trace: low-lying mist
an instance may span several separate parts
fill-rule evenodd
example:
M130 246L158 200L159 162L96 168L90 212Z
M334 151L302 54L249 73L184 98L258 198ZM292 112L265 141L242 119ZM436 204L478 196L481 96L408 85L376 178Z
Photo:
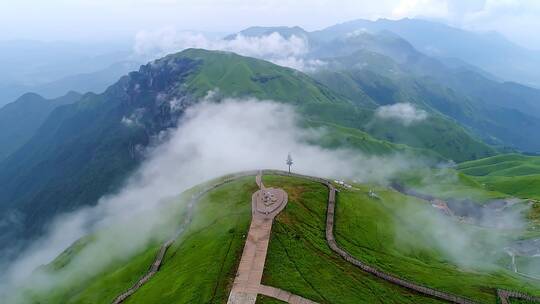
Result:
M355 180L361 182L387 183L398 175L415 170L424 166L421 160L398 154L382 157L370 156L348 149L325 149L313 144L325 135L325 129L307 129L300 127L301 119L290 106L279 102L250 99L235 99L213 100L204 99L187 110L179 122L177 128L164 131L158 136L160 144L147 148L145 161L117 192L102 197L94 207L88 207L60 216L53 221L46 234L33 242L16 260L12 261L1 277L0 293L8 297L10 303L27 303L27 290L46 293L67 286L71 281L89 279L103 271L112 263L126 260L145 249L151 244L169 237L172 233L183 203L178 197L183 191L208 180L235 172L260 169L286 169L285 159L290 152L294 160L293 171L305 174L331 178ZM489 233L437 214L428 203L425 208L409 208L397 201L395 211L400 217L407 218L397 230L396 237L403 237L401 233L410 229L419 231L429 249L438 249L443 258L461 266L476 267L479 260L486 264L496 263L500 255L489 251L507 241L526 225L521 210L511 213L505 218L517 227L509 233ZM53 273L35 269L48 263L77 240L88 235L92 236L67 265ZM457 178L446 172L444 176L426 176L422 186L439 184L443 180Z
M415 186L407 198L393 212L402 219L399 226L395 230L397 243L410 248L411 231L416 231L412 236L412 243L421 244L415 249L434 251L443 259L464 269L470 269L489 271L504 268L510 269L510 257L507 249L524 236L524 232L530 227L526 216L530 211L530 205L525 201L513 198L497 197L503 194L490 193L472 186L465 181L461 180L457 172L447 168L439 169L424 169L414 174L420 179L414 182ZM412 202L411 196L421 197L425 202L425 207ZM536 267L530 273L540 273L540 268Z
M134 54L135 58L142 58L149 59L162 57L168 54L178 52L188 48L201 48L211 50L218 50L234 52L241 55L267 60L279 65L289 67L307 72L316 70L326 65L326 62L316 59L308 59L307 56L310 50L310 46L306 37L295 35L294 34L288 37L284 36L277 32L268 33L260 36L247 36L240 34L225 38L210 38L203 34L183 31L178 31L173 28L167 27L152 31L141 31L135 36Z
M414 238L422 244L419 248L435 252L440 258L465 269L492 270L498 267L504 267L509 266L502 264L507 256L505 249L523 230L525 223L523 213L527 206L522 204L520 209L508 210L499 216L491 214L485 216L484 221L504 221L504 225L511 225L512 229L499 229L476 224L471 224L458 218L445 215L439 212L435 208L412 206L405 204L401 204L396 213L402 219L400 227L396 227L396 237L400 243L410 247L408 243L411 231L415 231Z
M187 110L176 129L164 131L159 137L163 139L161 144L148 148L147 159L118 192L102 197L95 207L86 207L74 212L62 215L53 221L45 235L35 241L15 260L11 262L3 275L0 293L9 293L10 302L23 303L27 300L19 290L27 288L44 292L62 287L71 280L89 278L104 270L111 261L127 259L148 246L153 240L165 238L172 229L162 226L167 222L174 222L174 212L168 212L170 205L165 203L187 189L210 179L234 172L264 168L285 170L287 153L291 153L294 159L293 171L313 175L337 178L353 178L360 181L382 182L397 173L419 163L398 155L386 157L365 156L357 151L344 149L328 150L308 143L316 142L326 131L298 127L299 118L291 106L271 101L226 99L218 102L203 101ZM82 237L92 234L87 243L68 265L55 272L33 271L39 266L49 263L65 249Z

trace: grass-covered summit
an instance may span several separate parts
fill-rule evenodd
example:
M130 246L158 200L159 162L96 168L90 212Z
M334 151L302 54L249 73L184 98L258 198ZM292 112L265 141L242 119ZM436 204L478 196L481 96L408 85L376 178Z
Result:
M495 151L471 135L454 121L438 114L429 115L428 119L412 126L407 126L391 120L379 120L375 115L376 104L366 95L348 96L336 89L332 90L301 72L264 61L234 54L234 53L190 49L163 59L172 58L179 60L186 58L194 59L201 63L197 68L198 73L186 81L186 86L198 96L217 88L223 96L254 97L292 104L308 119L337 125L363 131L380 140L408 145L417 148L431 150L445 158L461 161L493 155Z
M501 192L527 199L533 199L540 200L540 157L517 154L505 154L478 160L466 162L459 164L458 169L465 174L469 175L489 189L496 189Z
M335 231L337 243L359 260L399 277L433 288L469 298L479 303L496 303L496 289L501 288L526 292L540 296L540 290L535 282L519 277L504 267L495 265L491 268L473 268L460 266L446 256L445 251L434 242L426 226L433 224L429 216L420 221L413 214L426 213L438 216L430 204L383 187L355 184L350 189L342 188L337 197ZM444 303L438 300L420 295L372 276L344 260L329 248L325 239L325 226L328 190L325 186L311 180L269 174L262 177L266 186L283 188L288 194L289 200L287 207L275 218L263 278L263 284L280 288L321 303ZM225 184L205 194L196 205L192 221L167 251L160 271L124 303L225 303L238 266L251 216L251 194L257 189L254 176L247 176ZM93 269L65 279L51 289L30 285L23 290L30 303L109 303L120 293L134 284L148 269L159 249L159 237L145 249L121 259L111 261L100 272ZM67 250L45 269L53 274L60 273L78 262L77 255L92 239L91 235ZM261 297L256 303L277 303L271 299ZM178 200L179 222L182 217L182 202ZM369 192L375 190L378 197L369 196ZM465 229L481 229L476 226ZM493 231L485 230L486 235Z
M186 60L194 62L196 67L194 73L189 76L183 84L187 91L201 97L213 90L217 90L221 95L229 97L245 97L275 100L300 105L313 103L332 104L347 104L348 100L317 82L305 74L296 70L284 67L262 60L238 55L230 52L216 51L209 51L201 49L189 49L157 60L153 65L158 66Z

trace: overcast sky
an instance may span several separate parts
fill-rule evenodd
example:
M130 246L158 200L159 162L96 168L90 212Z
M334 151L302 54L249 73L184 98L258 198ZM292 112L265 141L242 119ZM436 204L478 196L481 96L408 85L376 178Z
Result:
M293 0L286 1L270 0L72 0L0 0L0 40L23 39L49 40L105 41L115 39L127 40L133 38L140 30L154 30L165 27L173 27L179 30L195 30L226 33L237 31L252 25L299 25L308 30L320 29L333 24L359 18L373 19L384 18L397 19L407 17L435 18L460 27L481 31L497 30L513 41L531 48L540 49L540 1L536 0Z

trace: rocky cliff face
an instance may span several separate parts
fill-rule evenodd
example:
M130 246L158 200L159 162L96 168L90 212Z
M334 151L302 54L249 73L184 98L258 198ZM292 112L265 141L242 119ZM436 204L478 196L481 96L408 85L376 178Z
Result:
M185 85L185 79L197 69L200 62L193 59L170 56L142 66L138 71L126 75L102 94L85 94L78 103L60 106L51 113L33 137L17 151L0 163L0 215L0 239L7 249L16 241L32 237L39 233L47 222L57 214L73 210L80 206L95 204L102 195L117 188L125 178L144 158L145 147L159 140L161 132L175 126L187 107L196 101Z
M173 56L169 56L142 66L139 70L124 77L116 84L108 89L105 93L107 99L120 102L120 109L123 115L121 121L124 125L132 127L143 127L149 135L158 133L164 129L176 126L178 119L187 107L195 102L196 98L190 93L185 84L185 78L195 72L201 61Z

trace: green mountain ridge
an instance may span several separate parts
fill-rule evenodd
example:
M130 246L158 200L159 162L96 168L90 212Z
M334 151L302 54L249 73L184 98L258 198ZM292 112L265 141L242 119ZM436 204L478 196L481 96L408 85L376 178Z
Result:
M54 99L46 99L34 93L29 93L25 94L12 103L0 108L0 161L15 151L28 141L39 128L53 110L57 107L62 105L74 103L81 98L80 94L72 91L64 96Z
M140 70L122 78L102 94L85 94L79 102L54 109L31 139L19 149L0 163L0 212L14 211L24 215L24 221L2 232L7 243L18 235L24 238L37 234L48 220L57 214L74 210L81 206L95 204L99 197L118 188L132 170L138 166L143 158L136 147L147 146L154 135L167 128L174 127L186 108L206 95L211 90L216 90L223 97L270 99L293 105L304 119L363 131L365 123L373 119L374 112L370 108L370 101L351 101L302 73L267 62L226 52L190 49L142 66ZM432 118L412 128L393 127L379 133L371 131L379 140L360 132L351 146L368 152L381 150L380 138L435 152L437 157L453 159L460 161L494 154L491 148L474 139L458 125L448 120ZM406 148L384 144L387 149L401 151ZM170 105L169 100L182 100L181 107ZM122 122L128 118L136 123L130 126ZM341 131L337 127L335 135L341 137ZM422 129L418 137L413 134Z
M133 61L110 65L126 54L102 49L104 58L80 56L97 50L62 43L0 42L9 52L1 60L7 64L0 88L6 84L8 96L26 88L5 81L44 78L34 85L55 96L67 87L97 88L98 91L83 94L72 92L52 100L31 92L0 108L0 301L12 304L68 304L112 303L127 291L136 291L121 303L227 303L229 295L257 297L252 304L291 303L302 297L320 304L349 304L350 303L444 303L443 298L455 296L451 303L527 303L524 293L540 301L540 90L512 81L540 84L540 76L533 67L540 63L540 53L520 48L496 33L479 34L424 20L355 20L316 31L305 31L301 26L251 27L223 38L223 43L240 37L249 43L273 34L302 39L308 49L290 58L321 64L305 72L230 52L191 48L156 59L121 77L104 91L100 89L132 66ZM273 144L273 137L241 121L242 133L220 132L220 113L200 120L197 111L232 99L293 110L302 143L292 144L294 161L291 174L290 154L287 157L288 171L255 169L251 143ZM224 174L224 168L239 170L233 157L242 162L241 166L253 171L230 173L187 189L209 173L194 172L211 168ZM241 291L245 259L253 261L248 278L262 276L253 295ZM299 144L309 153L309 161L331 176L310 177L293 172L306 167ZM43 63L43 71L10 59L21 44L30 62ZM274 212L261 212L280 202L284 191L287 204L273 219ZM67 248L58 248L57 239L81 237ZM34 265L45 253L50 259L29 273L26 264ZM224 164L201 163L219 153ZM268 134L283 134L290 123L281 124ZM127 191L151 179L140 191ZM197 140L212 142L211 151ZM86 74L72 73L72 65ZM349 171L363 174L346 178Z
M488 189L496 189L501 192L511 195L526 199L533 199L540 200L540 157L536 156L529 156L517 154L504 154L478 160L461 163L457 168L462 172L470 176L482 184Z
M400 38L391 35L386 38L377 38L365 32L361 37L355 37L357 45L348 43L349 38L342 43L349 46L349 51L344 51L344 47L339 48L347 55L322 59L329 63L325 68L311 75L333 89L338 90L350 98L358 98L366 94L381 105L405 102L416 104L425 109L451 118L488 143L502 147L509 147L520 150L533 151L540 149L540 139L535 134L540 127L536 100L540 100L540 93L532 89L521 98L518 92L526 89L506 84L499 84L473 71L449 68L439 62L419 53ZM397 40L392 43L385 40ZM383 39L383 44L376 42Z
M427 21L403 19L398 21L380 20L375 22L360 20L343 23L318 31L310 32L302 31L296 35L303 40L310 50L302 57L324 61L324 66L308 73L334 90L354 100L369 100L376 105L403 102L418 104L455 120L484 141L505 151L515 150L534 153L540 151L540 139L535 133L540 127L540 90L513 83L502 82L495 77L474 65L488 57L499 65L500 59L511 53L515 55L520 50L495 37L467 32ZM484 48L475 49L475 56L457 56L453 58L442 58L431 53L426 48L425 36L433 36L427 41L444 47L441 51L457 52L455 45L467 45L464 40L476 45L490 45L493 50ZM261 37L275 32L289 38L294 29L281 27L256 27L245 30L251 36ZM447 45L437 37L449 37L457 41L452 45ZM504 48L508 53L498 53L493 43ZM523 57L525 61L533 59ZM490 52L489 56L482 55Z

